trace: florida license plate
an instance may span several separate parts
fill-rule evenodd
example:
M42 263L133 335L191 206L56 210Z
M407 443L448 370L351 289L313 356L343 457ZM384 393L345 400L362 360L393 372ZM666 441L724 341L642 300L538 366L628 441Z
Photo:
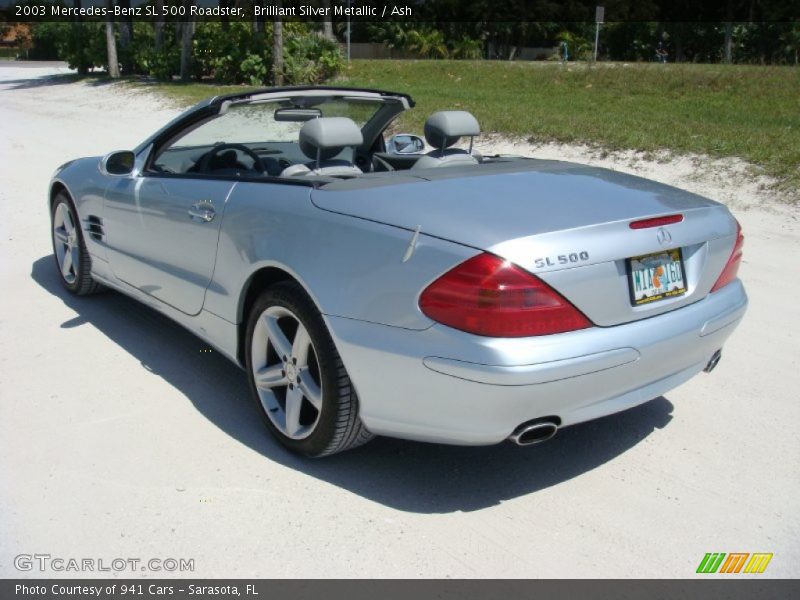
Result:
M684 266L680 248L630 258L627 261L631 303L635 306L647 304L682 295L686 293L686 283Z

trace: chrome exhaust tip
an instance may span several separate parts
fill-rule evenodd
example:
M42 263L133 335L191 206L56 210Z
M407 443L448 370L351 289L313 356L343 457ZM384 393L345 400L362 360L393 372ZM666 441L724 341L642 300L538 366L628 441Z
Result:
M548 420L520 425L508 439L520 446L527 446L547 441L556 435L559 426L556 422Z
M721 359L721 349L714 353L704 369L704 372L709 373L716 367Z

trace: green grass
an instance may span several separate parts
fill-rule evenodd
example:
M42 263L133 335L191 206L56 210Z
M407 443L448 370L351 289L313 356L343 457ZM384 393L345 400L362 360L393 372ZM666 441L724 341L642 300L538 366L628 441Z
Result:
M564 66L550 63L467 61L421 61L355 60L335 82L340 85L377 88L410 93L418 106L400 119L399 129L420 132L427 114L446 108L466 109L476 115L484 130L536 141L582 142L611 150L633 149L648 152L662 150L744 158L778 180L780 189L795 197L800 186L800 69L792 67L656 64L602 64L590 70L585 63ZM207 96L247 88L168 84L153 87L185 106Z

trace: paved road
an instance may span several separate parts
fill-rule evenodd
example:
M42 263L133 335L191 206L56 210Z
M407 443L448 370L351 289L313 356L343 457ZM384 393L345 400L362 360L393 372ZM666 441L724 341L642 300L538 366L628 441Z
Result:
M248 396L242 372L163 317L115 293L84 299L71 298L61 290L51 254L45 201L47 180L56 166L70 158L131 146L175 113L146 96L114 87L36 78L51 72L0 65L0 197L4 217L0 223L0 464L0 577L15 576L13 558L22 553L45 553L64 558L192 558L196 575L250 577L690 577L706 551L774 552L766 576L800 576L800 471L798 329L798 212L782 210L750 210L739 214L748 237L742 273L751 295L751 309L717 370L635 410L563 431L554 440L538 447L458 448L380 439L356 451L319 461L300 460L284 452L265 433Z

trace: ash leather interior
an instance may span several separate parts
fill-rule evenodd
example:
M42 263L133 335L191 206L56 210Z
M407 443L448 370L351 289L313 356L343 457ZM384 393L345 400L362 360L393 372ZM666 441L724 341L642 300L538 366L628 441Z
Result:
M353 175L362 174L361 170L349 161L335 158L347 148L360 146L363 142L362 132L352 119L342 117L327 117L309 120L305 123L299 133L299 146L304 155L312 161L308 163L291 165L282 171L281 176L346 175Z
M480 127L474 116L466 111L439 111L430 116L426 121L424 128L424 132L427 143L435 149L419 159L413 166L412 170L461 165L476 164L480 162L468 151L451 147L465 136L473 137L480 134Z

